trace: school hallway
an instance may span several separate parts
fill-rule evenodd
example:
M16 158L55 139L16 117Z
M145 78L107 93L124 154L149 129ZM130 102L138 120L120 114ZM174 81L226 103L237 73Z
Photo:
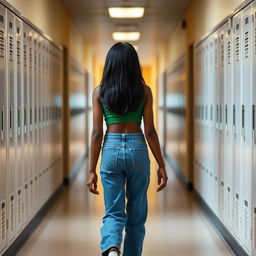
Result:
M146 85L150 87L152 94L154 123L169 179L166 188L157 193L157 175L158 165L146 140L149 156L145 161L150 164L150 185L148 191L148 212L142 256L256 256L256 4L255 0L52 0L0 0L0 256L100 256L101 227L104 214L104 200L100 174L101 152L97 164L99 195L91 194L86 184L91 153L93 124L93 93L95 88L102 85L106 56L113 45L118 42L128 42L127 46L139 61L142 75ZM151 131L145 134L144 119L141 107L140 111L113 121L136 122L141 116L141 129L146 138L151 136ZM103 103L103 135L107 130L106 109ZM134 236L131 244L139 250ZM131 94L131 82L125 87ZM137 206L145 209L145 201ZM130 157L135 167L132 151ZM122 91L123 98L129 94ZM112 72L119 78L119 72ZM146 165L139 169L149 169ZM133 179L138 184L141 179Z

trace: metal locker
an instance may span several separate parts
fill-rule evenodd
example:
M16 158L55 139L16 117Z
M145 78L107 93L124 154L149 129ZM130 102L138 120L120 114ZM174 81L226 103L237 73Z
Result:
M9 130L8 157L8 198L8 242L10 243L14 238L16 234L16 198L15 191L16 193L17 175L16 155L17 135L17 104L16 97L17 99L16 77L16 64L15 66L16 58L16 51L15 28L15 18L14 14L7 10L7 29L8 33L7 38L7 60L8 64L7 67L8 73L7 77L8 93L8 122Z
M225 89L224 96L224 107L223 120L224 128L223 130L224 136L224 193L225 223L228 229L232 232L233 218L232 210L233 208L232 196L233 192L233 147L232 124L232 111L233 101L232 103L233 95L233 38L231 22L230 20L225 26L225 44L224 51L225 49L224 70L225 74L224 89Z
M214 120L215 128L213 131L213 138L215 142L214 149L214 160L215 164L214 175L214 206L214 211L217 216L219 216L219 163L219 88L218 90L219 84L219 54L219 31L217 31L213 33L214 38L214 86L215 90L214 99Z
M40 150L41 150L40 154L41 164L40 162L41 176L41 184L42 188L41 192L42 196L42 203L44 203L46 198L45 197L45 165L44 154L45 150L44 139L44 114L45 108L44 104L45 96L44 98L45 78L45 39L41 37L41 55L40 60L41 64L40 81Z
M204 94L203 100L204 102L204 144L203 155L202 157L204 162L203 167L204 165L204 171L205 179L204 190L206 201L209 206L209 202L211 195L209 192L210 185L209 162L209 156L207 148L209 141L209 119L208 121L209 115L208 116L209 106L209 94L210 86L211 86L209 82L209 58L210 60L209 43L210 40L208 36L205 41L205 60L204 64L205 68L204 77L204 90L203 88Z
M226 23L220 27L219 32L219 66L218 87L217 85L218 91L218 95L219 117L219 124L218 128L219 138L219 145L218 156L219 162L218 160L219 178L219 216L222 221L224 220L224 185L225 187L224 180L224 157L223 159L224 151L224 131L223 127L224 127L223 123L224 119L224 108L225 110L224 101L224 48L225 44L224 43L225 29Z
M1 80L0 87L0 121L0 178L1 176L0 183L0 252L6 247L7 243L7 228L6 224L7 220L7 160L7 102L7 88L6 79L7 81L6 72L6 38L6 10L0 3L0 82Z
M38 177L39 173L38 168L39 170L38 160L39 156L38 151L39 146L38 139L39 138L38 133L38 95L39 97L38 88L38 34L37 32L33 30L33 48L34 56L33 60L34 64L33 69L33 73L34 73L33 77L34 83L33 81L34 96L33 94L34 100L33 112L34 120L34 160L35 158L33 171L34 173L34 202L33 200L34 205L34 209L35 213L38 209L39 195L39 184Z
M41 162L41 115L41 72L42 74L41 68L41 64L42 60L41 59L42 37L39 35L38 34L37 41L37 67L37 114L37 128L38 136L37 141L38 145L37 149L38 155L38 161L37 159L38 167L38 207L40 207L42 203L42 181Z
M194 146L194 179L193 181L195 189L198 191L198 95L197 93L195 94L194 105L194 139L195 137ZM194 47L193 55L194 65L193 63L194 69L193 68L194 78L194 89L196 93L197 91L198 93L198 79L199 61L198 62L199 54L199 49L198 51L199 46L197 45L195 46Z
M251 188L251 197L252 202L251 206L252 206L251 212L252 218L251 216L252 238L252 255L256 255L256 72L253 72L252 77L253 81L252 82L252 110L251 108L252 114L252 167ZM253 29L253 38L252 36L253 41L252 54L253 62L253 66L252 70L255 71L256 69L256 5L254 1L253 6L253 15L254 17L252 21L253 23L252 27Z
M17 17L15 17L15 33L16 49L15 47L16 53L16 73L15 77L16 81L15 81L17 88L17 95L16 99L17 103L17 110L16 108L17 116L17 153L16 157L17 169L17 177L16 175L17 180L16 187L16 207L17 211L16 218L16 232L21 231L22 226L23 212L22 214L23 196L23 157L23 103L23 85L22 76L23 62L22 64L23 59L22 54L23 56L22 45L23 38L22 21Z
M233 28L234 38L233 42L234 56L234 73L233 93L233 139L233 172L234 188L233 192L234 212L234 224L233 231L234 229L234 234L239 241L241 237L241 178L242 180L241 171L241 136L241 86L242 88L241 79L241 72L242 68L241 63L241 39L242 35L241 33L242 19L242 15L240 11L233 18Z
M252 46L253 48L252 39L252 4L243 9L242 12L242 46L242 96L241 102L242 114L241 112L242 120L241 126L242 148L242 226L243 244L246 250L250 253L251 249L251 183L252 161L252 118L252 60Z
M44 88L45 96L45 130L44 134L45 138L45 160L46 180L46 196L48 197L50 188L49 186L50 182L49 175L50 177L49 156L49 131L49 108L48 104L49 98L49 92L48 94L49 88L49 80L50 82L49 75L50 64L49 57L49 43L48 41L46 45L45 72L45 84Z
M29 29L27 24L23 22L23 113L24 111L23 118L24 133L23 154L23 175L24 173L23 180L23 186L24 194L23 192L24 218L24 225L26 225L29 219L29 186L30 178L29 169L30 165L29 160L29 110L30 112L29 103Z
M30 164L29 173L29 204L28 208L29 210L29 218L30 220L33 215L34 207L33 201L34 203L34 189L35 191L34 184L34 160L35 162L34 153L34 117L33 113L34 109L34 82L33 78L34 74L34 63L33 58L34 60L33 43L33 32L31 28L29 28L28 52L29 64L29 71L28 69L29 75L28 81L29 85L29 125L28 123L29 131L29 166Z
M215 167L214 156L214 146L215 142L213 138L214 123L213 119L214 99L215 92L214 75L214 40L213 35L210 35L209 42L209 70L208 81L209 85L208 96L208 122L209 126L208 137L208 154L209 182L209 205L212 210L214 207L214 171Z

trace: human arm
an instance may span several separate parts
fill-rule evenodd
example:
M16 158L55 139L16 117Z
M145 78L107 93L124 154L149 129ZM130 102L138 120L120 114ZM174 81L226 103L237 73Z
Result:
M157 133L154 125L153 106L153 97L151 89L149 86L146 86L146 99L144 107L143 118L144 122L145 136L149 145L150 148L159 166L157 173L158 177L158 185L157 192L161 190L166 186L168 177L166 173L164 160L161 152L160 145Z
M87 185L91 193L98 194L100 193L97 190L97 183L98 179L96 171L96 168L101 148L102 141L103 135L103 114L99 99L99 87L95 87L93 91L92 96L93 118L93 127L91 135L91 143L89 167L89 177L87 183Z

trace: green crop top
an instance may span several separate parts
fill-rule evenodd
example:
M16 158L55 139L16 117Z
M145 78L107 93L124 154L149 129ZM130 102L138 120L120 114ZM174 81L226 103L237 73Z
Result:
M121 115L117 113L111 112L106 106L101 103L103 110L104 115L106 124L121 123L129 122L133 122L140 123L142 118L144 103L141 103L139 107L138 107L136 111L132 111L127 113L123 115Z

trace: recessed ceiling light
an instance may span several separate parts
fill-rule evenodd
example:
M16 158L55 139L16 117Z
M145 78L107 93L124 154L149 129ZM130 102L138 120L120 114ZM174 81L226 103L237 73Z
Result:
M134 41L139 40L140 36L140 32L113 32L112 35L114 40L119 41Z
M144 7L109 7L108 9L110 17L115 18L139 18L143 17L144 13Z

